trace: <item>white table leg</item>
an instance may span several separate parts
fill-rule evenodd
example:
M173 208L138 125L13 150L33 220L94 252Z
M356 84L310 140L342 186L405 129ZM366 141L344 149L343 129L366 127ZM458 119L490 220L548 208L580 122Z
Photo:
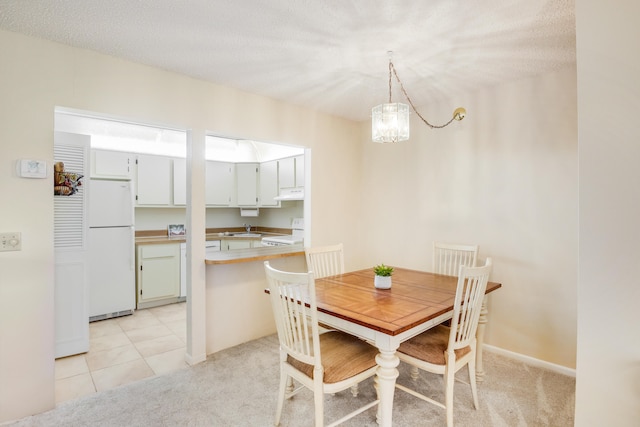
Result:
M377 374L375 378L375 383L380 401L378 406L377 419L377 423L382 427L392 427L392 419L393 403L396 378L400 375L396 368L399 364L399 359L395 353L395 349L389 350L379 349L380 353L376 357L376 361L378 365Z
M483 347L485 327L488 321L487 314L488 314L487 303L487 298L485 295L481 308L477 330L476 338L477 342L476 355L476 382L482 382L484 379L485 373L483 365Z

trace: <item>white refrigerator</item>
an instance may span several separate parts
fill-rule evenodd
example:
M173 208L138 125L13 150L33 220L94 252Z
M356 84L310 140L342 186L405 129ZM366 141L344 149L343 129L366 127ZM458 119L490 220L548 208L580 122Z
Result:
M89 294L89 322L132 314L135 308L135 251L133 194L130 181L103 180L91 179L89 189L89 254L88 258Z

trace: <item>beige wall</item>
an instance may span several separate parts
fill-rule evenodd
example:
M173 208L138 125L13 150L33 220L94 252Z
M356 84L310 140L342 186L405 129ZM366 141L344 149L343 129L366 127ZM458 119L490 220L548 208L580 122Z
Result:
M608 3L578 0L576 7L577 24L578 96L580 147L580 257L578 307L576 410L576 426L637 426L640 422L640 311L640 284L638 279L640 222L640 121L635 117L640 108L640 29L638 22L640 3L636 0L615 1L615 7Z
M53 162L53 108L60 106L196 130L201 139L205 130L225 135L302 145L313 149L315 188L313 213L315 220L312 225L316 236L337 235L353 247L358 232L349 226L358 219L357 187L352 185L333 185L333 181L340 183L355 183L359 174L359 126L355 123L261 97L98 54L7 32L0 31L0 52L2 59L0 70L0 192L2 196L2 231L21 231L23 238L22 252L0 253L0 422L44 411L54 406L53 245L53 198L50 180L20 179L15 172L15 161L21 158L34 158ZM342 201L339 218L329 221L335 211L334 196ZM321 170L331 169L331 182L323 182ZM203 205L204 190L200 188L195 197ZM336 158L349 167L333 167ZM204 213L198 218L204 230Z
M347 268L365 267L379 261L429 268L432 240L477 241L482 257L494 257L494 278L506 285L492 297L488 343L569 367L574 366L576 339L576 303L578 310L576 425L604 425L615 412L617 425L631 425L637 420L639 339L634 335L640 311L631 306L638 294L631 287L638 252L631 244L638 233L638 168L640 128L632 113L638 110L638 50L637 3L627 0L613 8L577 0L578 99L576 108L576 70L562 70L542 77L511 83L454 100L470 111L461 125L436 132L414 122L412 142L394 146L370 144L367 123L359 125L285 104L97 54L0 31L0 94L0 161L3 231L22 231L23 251L0 254L0 422L47 410L53 406L53 282L52 195L49 181L18 179L14 171L15 159L24 158L52 159L53 110L56 105L244 137L301 144L313 148L312 240L315 245L342 240L348 253ZM578 154L576 120L580 134L580 280L578 273ZM445 120L453 105L446 104L423 111L428 118ZM616 329L628 331L626 344L618 350Z
M570 68L542 76L501 85L424 111L424 116L434 123L444 122L456 106L464 105L468 112L465 120L440 130L431 130L413 117L410 142L383 145L375 144L363 137L362 193L361 252L369 265L381 262L415 268L432 269L432 241L479 244L479 258L493 257L494 268L491 279L503 283L503 288L490 297L490 320L486 335L486 342L497 347L570 368L575 367L576 305L578 226L578 187L576 95L576 69Z

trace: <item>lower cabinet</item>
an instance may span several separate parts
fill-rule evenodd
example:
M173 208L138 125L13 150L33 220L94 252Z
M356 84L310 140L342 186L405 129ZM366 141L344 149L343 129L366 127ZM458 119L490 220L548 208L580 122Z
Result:
M252 247L251 243L253 243L249 240L224 240L224 243L226 243L226 249L229 250L241 249L250 248Z
M176 302L180 294L180 244L176 243L165 244L138 245L136 257L137 261L137 273L136 277L137 293L137 305L138 309Z
M241 249L253 248L262 247L261 240L258 239L254 240L226 239L222 239L221 242L221 250L223 251Z

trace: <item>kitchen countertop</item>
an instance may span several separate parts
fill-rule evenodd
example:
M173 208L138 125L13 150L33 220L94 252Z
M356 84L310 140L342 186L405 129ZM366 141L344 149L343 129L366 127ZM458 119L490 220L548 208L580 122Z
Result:
M205 263L209 265L238 263L294 256L304 256L304 247L301 243L297 245L271 246L243 249L236 249L229 251L222 251L207 255ZM170 236L158 234L156 235L139 235L135 237L135 245L167 244L170 243L180 244L186 242L186 236ZM222 232L206 233L206 241L221 240L256 240L260 241L264 236L278 236L287 235L284 230L272 230L284 232L257 231L262 235L255 237L226 235ZM240 231L231 231L231 233L243 233Z
M303 244L295 245L273 246L247 249L240 249L229 251L222 251L207 255L205 262L208 265L229 264L265 260L295 256L304 256L305 253Z
M169 237L166 235L160 235L156 236L135 236L135 245L144 244L182 243L186 242L186 236L175 236ZM257 237L238 236L228 235L221 235L218 233L207 233L205 241L209 241L225 239L244 240L260 240L264 237L269 236L284 235L277 233L260 233L261 235Z

